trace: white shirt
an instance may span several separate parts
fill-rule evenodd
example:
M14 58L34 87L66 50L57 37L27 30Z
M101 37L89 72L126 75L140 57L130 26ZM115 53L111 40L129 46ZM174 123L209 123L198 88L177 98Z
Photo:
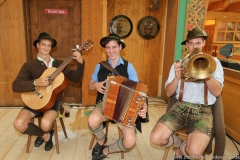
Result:
M37 56L37 59L44 62L47 67L47 68L51 68L54 60L50 55L50 60L49 64L41 58L42 57Z
M204 81L198 81L196 82L184 82L184 88L182 101L198 104L204 104ZM217 58L213 57L216 62L216 69L212 76L219 82L220 82L222 87L223 89L224 75L222 66L220 62ZM171 68L168 79L167 80L165 83L165 89L168 84L172 82L175 76L174 65L172 65ZM217 98L213 95L212 95L210 91L208 89L208 105L211 105L215 103L216 99ZM176 92L176 99L180 98L179 97L180 87L181 82L179 79L178 86Z

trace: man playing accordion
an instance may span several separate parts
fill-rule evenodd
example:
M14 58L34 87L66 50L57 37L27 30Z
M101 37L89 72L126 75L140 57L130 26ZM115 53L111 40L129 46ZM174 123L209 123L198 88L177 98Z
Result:
M123 134L123 138L118 139L115 143L105 146L106 142L107 142L107 138L103 131L103 122L107 120L107 119L103 114L102 110L103 104L102 102L104 93L105 93L106 85L105 87L107 77L113 73L109 70L99 63L96 67L92 76L92 80L89 83L89 90L97 90L98 92L96 100L96 107L91 113L88 120L89 128L93 133L96 136L97 142L92 151L92 160L101 160L107 157L107 155L116 152L125 151L129 151L134 145L136 140L135 133L135 127L130 127L124 126L118 123L117 124L121 129ZM126 47L125 43L121 40L119 36L115 34L110 34L109 36L103 37L100 41L100 45L105 48L108 56L108 60L107 61L121 76L125 77L130 80L137 82L139 81L137 75L136 71L131 63L123 59L120 55L120 51ZM146 118L147 106L144 102L143 108L138 112L138 116L143 117L141 118Z

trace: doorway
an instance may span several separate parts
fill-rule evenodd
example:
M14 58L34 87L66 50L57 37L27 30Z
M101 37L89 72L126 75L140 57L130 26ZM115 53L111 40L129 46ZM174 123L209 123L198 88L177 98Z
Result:
M46 32L50 34L53 38L57 40L57 46L51 50L51 56L54 58L59 59L64 61L74 52L71 50L81 43L81 4L80 0L50 0L23 0L24 6L26 29L26 36L27 60L31 60L37 58L37 52L36 48L32 44L34 40L38 38L38 35L42 32ZM69 81L68 85L64 92L65 96L64 98L64 102L75 103L81 103L82 100L81 85L80 83L74 83ZM67 65L71 68L75 70L77 61L73 60Z

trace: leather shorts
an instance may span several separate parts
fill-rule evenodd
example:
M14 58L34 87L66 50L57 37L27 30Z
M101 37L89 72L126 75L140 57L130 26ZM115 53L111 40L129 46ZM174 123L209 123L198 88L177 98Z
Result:
M163 116L159 118L158 122L160 122L164 124L174 133L179 130L186 125L187 130L187 134L194 132L198 132L203 133L211 137L213 124L213 118L211 108L211 106L200 104L195 104L187 102L181 102L177 101L172 107L169 111L166 112Z

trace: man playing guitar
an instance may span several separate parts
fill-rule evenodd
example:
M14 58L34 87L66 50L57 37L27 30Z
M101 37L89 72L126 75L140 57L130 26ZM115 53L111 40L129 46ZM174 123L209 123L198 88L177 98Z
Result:
M50 55L51 48L55 47L57 45L57 41L53 38L46 32L42 32L39 36L32 44L38 49L38 55L36 59L29 61L24 63L12 85L13 91L21 93L26 92L31 92L35 91L35 87L46 87L50 85L51 81L48 77L41 77L44 71L52 67L59 67L62 63L62 61L57 59L52 58ZM43 112L39 112L39 110L35 110L27 106L23 107L20 111L18 115L13 124L15 129L20 132L24 134L32 135L37 136L35 143L35 147L39 147L45 141L45 150L48 151L53 147L52 136L53 136L53 132L52 128L54 120L57 118L58 114L59 107L62 99L62 92L56 94L56 99L53 103L52 108ZM66 78L76 83L80 82L83 76L84 62L83 58L79 52L76 51L72 54L73 58L77 60L77 70L71 70L68 66L64 68L62 72ZM37 127L39 126L29 122L31 119L39 114L43 114L43 117L41 121L41 126Z

